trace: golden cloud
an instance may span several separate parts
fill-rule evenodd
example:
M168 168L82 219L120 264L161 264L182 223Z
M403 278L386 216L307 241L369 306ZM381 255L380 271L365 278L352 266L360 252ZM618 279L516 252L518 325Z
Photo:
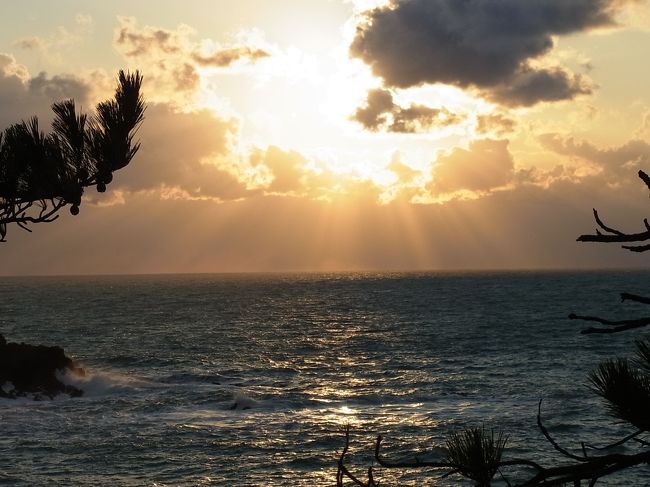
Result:
M191 101L200 86L201 78L199 68L219 68L224 69L240 63L252 63L271 55L259 46L239 45L224 46L210 39L194 40L196 33L192 27L182 24L175 29L167 29L148 25L140 26L134 17L119 17L114 39L114 46L128 61L147 74L145 81L150 87L150 97L156 101L175 101L181 104Z

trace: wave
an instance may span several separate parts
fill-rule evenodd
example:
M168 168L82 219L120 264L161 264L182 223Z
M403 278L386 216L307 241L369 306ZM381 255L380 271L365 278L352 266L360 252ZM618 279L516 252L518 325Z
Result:
M139 389L151 384L147 380L123 373L110 370L95 370L91 371L87 370L82 374L72 371L57 372L57 378L66 385L70 385L82 390L84 397L89 397L102 396L117 393L122 393L129 390Z
M234 410L245 410L254 408L260 406L261 403L252 397L248 395L243 392L239 391L234 393L232 400L233 402L229 409Z

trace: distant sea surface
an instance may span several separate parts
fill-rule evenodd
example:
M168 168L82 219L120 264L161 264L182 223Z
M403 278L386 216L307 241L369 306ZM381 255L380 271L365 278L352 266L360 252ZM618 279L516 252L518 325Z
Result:
M352 427L348 468L361 476L372 463L375 435L384 435L384 455L389 459L440 459L446 437L452 432L472 425L500 428L510 435L505 457L528 457L548 466L565 462L543 438L536 425L537 404L541 397L543 421L560 444L579 453L581 440L593 444L610 443L633 431L606 415L604 405L587 387L587 374L606 358L632 355L635 341L650 332L642 330L612 335L579 335L586 324L566 319L570 312L619 318L638 317L650 311L639 304L620 303L618 292L650 294L650 272L618 272L247 275L214 275L0 279L0 332L10 341L61 346L87 369L86 378L66 378L86 391L82 398L57 397L54 401L0 400L0 486L183 486L206 485L263 486L335 486L337 453L344 447L344 425ZM386 486L433 485L432 477L375 469L375 476ZM650 470L646 465L603 480L597 485L650 486ZM438 485L467 485L455 479ZM508 472L512 483L518 472ZM619 451L632 453L634 445Z

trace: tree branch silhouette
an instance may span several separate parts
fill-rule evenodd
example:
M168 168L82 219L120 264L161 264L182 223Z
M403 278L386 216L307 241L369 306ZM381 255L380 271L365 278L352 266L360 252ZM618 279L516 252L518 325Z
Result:
M7 225L14 224L29 232L31 224L52 222L57 219L62 208L69 205L71 214L78 215L84 188L95 185L99 192L104 192L113 178L113 172L127 166L141 146L134 138L144 118L145 104L141 93L142 77L138 71L132 74L120 71L118 77L118 84L113 98L98 104L92 117L78 112L73 99L53 103L52 108L54 115L51 134L42 132L37 117L10 126L0 133L0 241L6 241Z
M594 218L598 227L604 231L604 235L598 228L595 234L583 234L578 237L576 241L585 242L589 242L610 243L615 242L619 243L640 242L650 240L650 224L647 219L643 220L645 231L637 233L626 233L608 226L604 224L599 215L597 210L593 209ZM621 246L625 249L636 252L644 252L650 249L650 244L638 246ZM646 185L650 190L650 178L643 170L638 170L638 176Z

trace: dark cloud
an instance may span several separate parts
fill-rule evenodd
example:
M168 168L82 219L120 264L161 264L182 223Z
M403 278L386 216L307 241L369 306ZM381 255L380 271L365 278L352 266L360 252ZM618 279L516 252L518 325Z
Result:
M28 82L28 91L34 96L56 101L68 98L73 98L80 102L86 100L90 92L90 88L85 81L69 76L61 75L63 76L56 75L49 78L45 72L41 72L35 77L31 78Z
M567 99L589 91L586 80L559 68L533 68L529 62L549 52L553 46L552 36L568 34L613 24L615 13L627 0L538 0L532 1L510 0L395 0L388 5L369 11L358 28L350 49L353 56L361 58L390 86L406 88L426 83L442 83L479 89L495 100L510 105L530 105L537 102Z
M542 101L550 102L571 99L578 95L591 94L593 88L590 82L584 77L578 74L574 74L561 68L545 69L536 70L528 68L523 68L507 83L503 83L497 86L493 90L486 93L489 98L501 104L509 106L530 106Z
M0 105L3 109L0 113L0 131L9 125L31 117L35 115L40 118L42 127L46 130L52 118L51 103L65 99L74 98L78 105L87 105L91 87L83 80L70 76L59 76L49 77L43 72L34 77L30 77L25 68L17 63L11 55L5 54L0 54Z
M433 179L429 186L430 191L434 194L452 193L459 190L480 191L488 191L506 185L512 181L514 176L514 163L513 158L508 149L508 140L499 140L484 139L472 142L468 149L456 148L449 153L438 157L433 168Z
M434 128L448 126L462 121L464 117L450 112L444 108L433 108L417 104L413 104L405 108L394 103L392 95L388 90L374 89L368 92L366 103L363 107L358 108L352 118L360 123L367 129L373 131L384 131L402 133L412 133L425 132Z

